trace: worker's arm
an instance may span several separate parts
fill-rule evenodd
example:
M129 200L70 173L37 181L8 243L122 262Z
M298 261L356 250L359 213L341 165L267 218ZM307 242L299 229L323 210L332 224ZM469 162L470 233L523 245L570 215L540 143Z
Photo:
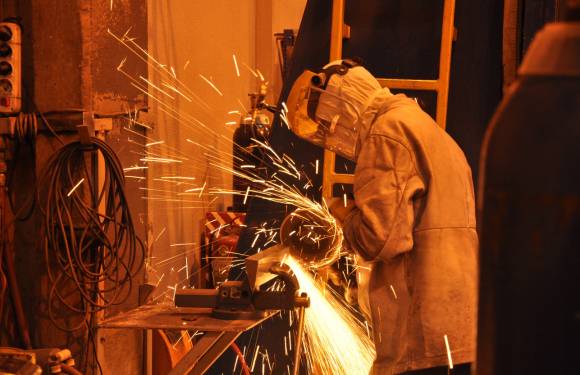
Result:
M342 227L345 219L356 206L353 200L349 199L346 200L346 205L344 198L332 198L329 205L329 210L332 215Z
M413 204L413 198L424 192L424 185L417 172L411 151L398 141L381 135L371 135L364 143L357 161L357 167L355 175L355 207L344 220L343 227L345 238L352 249L368 260L382 259L386 260L413 248L414 209Z

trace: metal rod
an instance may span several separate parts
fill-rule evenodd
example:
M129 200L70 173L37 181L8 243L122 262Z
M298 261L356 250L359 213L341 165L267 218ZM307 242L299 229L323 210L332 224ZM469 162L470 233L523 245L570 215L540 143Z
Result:
M440 50L439 71L439 75L438 79L439 83L439 88L437 97L436 116L436 121L444 130L446 126L449 88L451 61L451 57L454 29L455 0L445 0L444 5L442 23L442 32Z
M330 52L329 57L331 62L342 58L342 48L344 24L344 16L345 0L333 0L332 5L331 33L330 38ZM324 150L323 177L322 196L328 199L332 197L332 187L334 183L333 178L336 157L334 153L328 150Z
M104 319L106 310L102 309L95 313L95 318L93 322L94 336L96 337L95 344L97 347L95 348L96 356L95 365L99 364L99 361L105 358L105 345L101 342L105 338L101 329L99 329L99 325ZM96 181L95 190L96 188L96 197L100 197L105 187L105 179L106 169L104 157L101 151L96 151L96 168L94 171L94 181ZM98 296L97 302L104 305L104 296L101 296L101 291L106 290L105 279L102 279L98 284L97 296ZM98 204L97 210L99 215L106 216L106 205L108 197L104 195L102 200ZM96 131L95 136L106 143L106 136L104 131ZM96 272L102 273L102 264ZM98 255L95 256L98 260ZM101 219L98 220L103 224L102 223Z
M303 336L304 330L304 326L305 308L301 306L298 311L299 313L298 326L298 330L295 342L294 364L293 375L297 375L299 374L302 343Z

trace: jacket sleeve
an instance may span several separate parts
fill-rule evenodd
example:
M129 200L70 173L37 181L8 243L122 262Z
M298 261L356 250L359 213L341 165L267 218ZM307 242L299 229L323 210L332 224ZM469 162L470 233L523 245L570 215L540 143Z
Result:
M424 185L416 169L411 151L397 140L381 135L371 135L365 140L358 158L355 174L354 191L356 208L345 219L343 227L345 239L350 248L358 253L367 260L387 260L401 253L411 250L413 246L414 206L414 199L424 191Z

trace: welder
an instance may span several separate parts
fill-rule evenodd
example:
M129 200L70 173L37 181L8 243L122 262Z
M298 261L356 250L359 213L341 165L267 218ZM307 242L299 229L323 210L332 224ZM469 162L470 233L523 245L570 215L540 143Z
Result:
M330 63L318 72L306 71L295 81L287 101L289 123L293 132L304 139L356 162L354 177L354 202L345 207L342 202L331 206L331 211L342 224L346 245L363 262L368 263L368 270L359 281L359 302L372 321L376 354L371 374L468 374L475 355L477 294L477 240L472 175L463 152L449 135L412 99L402 94L392 94L388 88L382 88L369 71L353 60L341 60Z

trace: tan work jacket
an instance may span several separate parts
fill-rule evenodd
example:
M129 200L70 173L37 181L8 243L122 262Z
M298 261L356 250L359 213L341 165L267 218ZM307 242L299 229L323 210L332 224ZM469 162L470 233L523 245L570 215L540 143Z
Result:
M367 131L359 138L354 188L356 207L345 220L344 231L347 244L361 256L371 261L367 292L377 355L371 374L376 375L388 375L411 370L448 365L448 356L444 336L448 339L452 361L456 364L474 361L476 333L477 245L473 185L470 169L463 153L451 137L420 109L416 102L403 95L392 95L385 90L378 93L361 116Z

